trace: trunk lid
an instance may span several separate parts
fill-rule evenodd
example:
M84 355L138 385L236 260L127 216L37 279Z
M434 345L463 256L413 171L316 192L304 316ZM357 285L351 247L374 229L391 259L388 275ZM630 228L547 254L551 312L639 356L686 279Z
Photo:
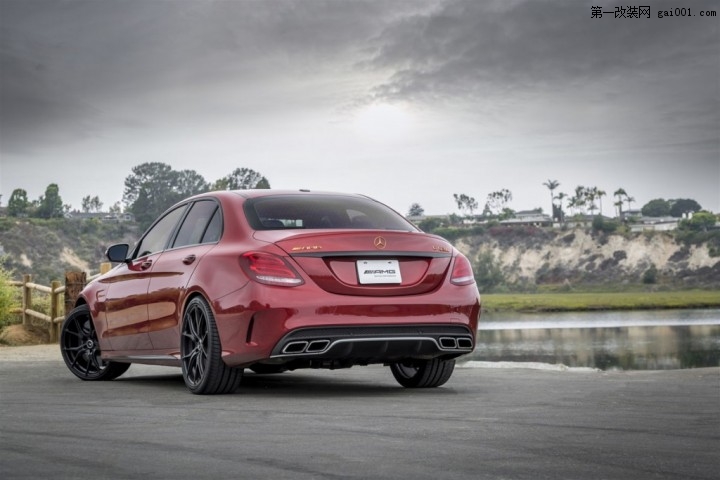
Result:
M330 232L313 232L302 233L274 230L255 232L255 238L273 243L286 252L309 277L322 289L335 294L365 296L392 296L421 294L434 290L440 286L448 273L454 248L444 239L419 232L410 232L379 230L337 230Z

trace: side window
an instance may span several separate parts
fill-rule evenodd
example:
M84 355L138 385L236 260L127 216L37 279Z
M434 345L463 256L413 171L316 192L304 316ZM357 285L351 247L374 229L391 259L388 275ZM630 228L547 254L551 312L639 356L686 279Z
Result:
M220 208L217 208L214 213L212 218L203 236L201 243L213 243L219 241L222 234L223 225L222 221L222 217Z
M136 250L137 254L133 257L136 258L164 250L168 242L170 236L173 232L185 209L184 205L173 210L166 215L148 231L146 235L141 240Z
M214 201L208 200L194 202L179 230L176 238L173 244L174 248L190 245L196 245L201 243L205 243L204 236L212 219L214 219L218 206Z

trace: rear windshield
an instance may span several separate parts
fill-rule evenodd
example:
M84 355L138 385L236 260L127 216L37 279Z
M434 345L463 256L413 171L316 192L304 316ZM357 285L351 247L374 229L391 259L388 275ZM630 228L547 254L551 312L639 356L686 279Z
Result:
M244 207L245 214L251 226L256 230L301 229L374 229L412 231L418 231L415 227L396 212L384 205L371 199L345 196L313 195L280 195L251 199L245 202Z

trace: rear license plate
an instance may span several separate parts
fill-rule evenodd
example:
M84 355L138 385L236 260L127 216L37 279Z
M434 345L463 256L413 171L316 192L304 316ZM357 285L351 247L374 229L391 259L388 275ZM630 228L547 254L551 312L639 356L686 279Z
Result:
M398 260L359 260L356 262L359 281L360 284L400 284L402 281Z

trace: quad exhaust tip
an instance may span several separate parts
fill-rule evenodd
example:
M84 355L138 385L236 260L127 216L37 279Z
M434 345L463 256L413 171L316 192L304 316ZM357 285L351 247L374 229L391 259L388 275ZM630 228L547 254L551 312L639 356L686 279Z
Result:
M287 355L314 354L323 353L331 347L331 341L327 339L316 339L314 340L303 340L290 342L283 347L281 353ZM438 340L439 347L443 350L470 350L474 347L471 337L440 337Z
M473 344L472 340L468 337L439 337L439 343L441 348L450 350L457 349L473 349Z
M319 340L305 341L297 341L288 343L282 350L282 354L292 354L315 353L320 353L326 350L330 345L330 340L324 339Z

